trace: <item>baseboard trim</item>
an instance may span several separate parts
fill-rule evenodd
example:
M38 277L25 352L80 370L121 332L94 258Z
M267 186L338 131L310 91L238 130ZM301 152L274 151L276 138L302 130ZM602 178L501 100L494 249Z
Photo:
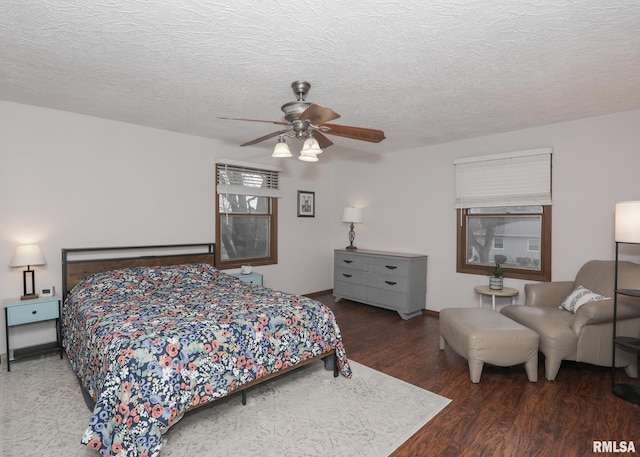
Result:
M309 298L313 298L324 295L331 294L333 293L333 289L326 289L328 290L314 292L310 293L304 294L303 295Z

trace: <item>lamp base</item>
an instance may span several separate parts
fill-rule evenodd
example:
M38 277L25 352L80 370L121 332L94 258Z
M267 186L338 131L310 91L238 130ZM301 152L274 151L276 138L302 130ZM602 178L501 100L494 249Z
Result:
M344 249L351 250L357 250L357 247L352 245L348 246Z
M37 294L28 294L20 297L20 300L25 300L38 299L39 297L39 295Z

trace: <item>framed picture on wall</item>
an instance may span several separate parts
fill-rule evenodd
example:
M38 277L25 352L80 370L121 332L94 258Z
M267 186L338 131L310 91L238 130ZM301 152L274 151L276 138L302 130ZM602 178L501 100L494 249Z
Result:
M315 192L305 191L298 191L297 206L298 207L297 214L298 217L315 217Z

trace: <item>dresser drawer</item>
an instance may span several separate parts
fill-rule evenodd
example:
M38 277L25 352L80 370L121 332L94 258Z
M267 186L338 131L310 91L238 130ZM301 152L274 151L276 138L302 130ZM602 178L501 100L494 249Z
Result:
M367 298L371 303L382 307L403 311L407 310L409 306L409 298L406 293L374 288L369 288Z
M366 273L362 271L358 270L354 270L346 268L335 268L334 273L334 280L344 282L355 284L365 284L364 276Z
M367 271L368 267L366 260L366 257L359 255L354 255L346 253L336 253L334 258L335 262L334 268L344 268L365 271Z
M400 276L396 276L385 274L371 274L370 276L368 285L377 289L389 290L404 293L408 292L408 281L406 277Z
M7 325L11 326L34 322L37 322L51 319L55 319L59 317L58 300L52 300L52 301L33 303L28 303L7 307Z
M361 284L349 283L341 281L335 281L334 286L333 294L337 297L342 298L346 298L351 299L356 301L363 300L367 300L367 287Z
M376 258L374 261L374 272L379 273L388 274L402 276L408 276L410 270L408 261L400 259L388 258Z

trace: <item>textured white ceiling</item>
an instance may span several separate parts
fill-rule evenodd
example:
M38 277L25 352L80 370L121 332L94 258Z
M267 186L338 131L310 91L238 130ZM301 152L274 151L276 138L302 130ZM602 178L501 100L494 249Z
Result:
M233 146L279 129L271 124L223 121L218 116L281 120L280 105L294 99L289 83L302 78L312 84L307 100L331 107L343 116L336 123L382 129L388 138L378 145L333 136L334 149L384 152L625 110L640 108L640 2L636 0L492 0L386 0L336 1L234 0L5 0L0 3L0 99L60 109L218 139ZM269 154L275 139L249 147L254 154Z

